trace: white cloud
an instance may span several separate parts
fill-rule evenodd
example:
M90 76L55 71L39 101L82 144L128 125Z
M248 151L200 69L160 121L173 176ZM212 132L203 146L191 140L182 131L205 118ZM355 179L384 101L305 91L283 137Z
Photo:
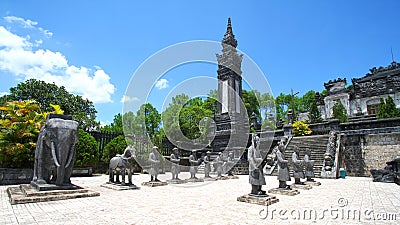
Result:
M10 93L6 92L0 92L0 97L5 96L3 95L8 95Z
M155 87L159 89L159 90L164 89L168 87L168 80L163 78L159 80L155 83Z
M101 103L112 102L111 97L115 90L114 85L110 83L110 78L108 74L99 67L88 68L83 66L78 67L74 65L69 65L68 61L62 53L53 51L46 49L42 49L32 50L33 46L37 47L38 43L33 43L29 41L29 37L21 37L0 26L0 70L7 71L13 74L23 80L31 79L32 78L63 86L70 92L81 95L85 98L87 98L95 103ZM22 19L23 23L29 28L37 24L36 22ZM6 17L11 21L21 21L21 18L11 17Z
M138 101L141 100L137 97L132 97L124 95L121 99L120 102L123 103Z
M4 17L5 21L9 23L16 23L20 25L24 28L30 29L37 29L44 35L49 38L50 37L54 34L53 33L49 31L42 28L43 27L38 27L36 28L36 24L37 26L38 22L29 20L30 19L26 19L14 16L8 16Z

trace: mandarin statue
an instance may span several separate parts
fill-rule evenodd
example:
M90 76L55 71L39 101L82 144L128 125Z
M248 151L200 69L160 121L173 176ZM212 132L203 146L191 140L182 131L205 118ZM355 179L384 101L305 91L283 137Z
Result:
M74 163L75 146L78 140L78 122L74 121L71 116L54 114L47 115L45 124L41 129L38 138L35 152L34 165L34 172L31 184L37 187L48 184L54 184L57 186L67 186L71 185L70 176L71 176Z
M132 160L134 159L135 155L135 148L130 145L125 149L123 154L118 154L114 157L110 159L109 168L109 182L114 183L125 185L133 185L132 180L133 169ZM128 183L125 182L125 177L127 171L128 173ZM120 181L119 176L120 174L122 178L122 182ZM115 175L116 179L113 179Z
M196 159L196 150L192 150L192 154L189 156L189 160L190 166L189 171L191 176L190 179L197 179L196 175L197 171L197 166L201 163L201 159Z
M276 155L278 167L278 175L277 179L279 180L279 188L291 189L289 185L286 184L286 182L291 180L289 171L288 162L282 152L285 148L283 142L281 142L278 147L276 151Z
M178 176L180 172L180 168L179 164L180 162L179 153L179 149L175 147L173 148L173 152L170 156L171 166L172 180L181 180L178 177Z
M313 166L314 168L314 160L311 160L311 150L308 148L306 148L305 153L304 159L305 167L305 171L306 181L309 181L314 182L314 179L313 179L315 176Z
M296 184L300 185L305 184L299 180L305 178L303 170L304 165L304 161L299 159L299 152L300 150L298 146L294 146L294 151L292 155L293 171L293 176L295 180L295 184Z
M211 160L210 156L211 152L209 151L207 151L205 156L204 157L203 161L205 166L204 167L205 178L210 178L211 176L209 175L211 171Z
M252 143L248 150L249 173L249 183L250 183L252 187L250 195L257 196L266 196L266 192L262 190L262 185L265 185L266 183L263 171L262 164L263 159L260 151L259 148L260 139L259 138L256 134L252 134Z
M149 173L151 177L150 183L151 182L162 182L158 179L159 169L159 165L161 162L161 160L158 152L158 148L159 147L155 146L152 148L152 152L150 152L148 162L149 160L150 166L150 168Z

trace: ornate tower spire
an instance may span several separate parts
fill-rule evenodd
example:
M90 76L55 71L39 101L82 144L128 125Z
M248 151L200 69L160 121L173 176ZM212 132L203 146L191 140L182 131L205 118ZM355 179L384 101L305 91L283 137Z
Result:
M227 28L226 32L222 41L223 44L227 44L230 45L235 48L237 47L237 40L235 38L235 34L234 36L232 29L231 20L229 17L228 20Z
M232 27L230 18L228 18L228 23L226 32L222 41L222 54L216 54L217 59L218 63L218 102L220 103L218 106L218 112L220 115L226 113L241 113L242 81L242 73L241 69L242 55L237 54L237 41L232 31Z

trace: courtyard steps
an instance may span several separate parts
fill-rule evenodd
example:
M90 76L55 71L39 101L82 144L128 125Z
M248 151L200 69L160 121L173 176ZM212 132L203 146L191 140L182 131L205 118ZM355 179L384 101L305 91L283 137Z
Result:
M311 136L293 137L286 149L284 153L285 157L289 162L290 175L293 177L293 172L292 157L294 146L300 147L300 160L304 159L305 149L308 148L311 150L311 160L315 160L314 167L314 173L316 177L320 177L321 172L324 160L324 156L329 139L329 135L315 135ZM277 166L273 170L272 175L277 176Z

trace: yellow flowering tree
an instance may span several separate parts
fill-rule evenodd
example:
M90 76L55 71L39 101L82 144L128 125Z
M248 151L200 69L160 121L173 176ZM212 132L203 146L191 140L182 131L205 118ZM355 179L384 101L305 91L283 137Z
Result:
M28 168L33 167L35 149L38 136L40 129L44 124L47 115L51 113L62 114L63 112L58 105L51 105L54 110L53 112L43 112L37 103L31 100L25 101L12 101L4 103L0 108L0 167L23 168L23 167Z
M293 123L292 127L293 127L292 131L294 136L302 136L309 135L313 132L311 130L305 122L301 121L297 121Z

